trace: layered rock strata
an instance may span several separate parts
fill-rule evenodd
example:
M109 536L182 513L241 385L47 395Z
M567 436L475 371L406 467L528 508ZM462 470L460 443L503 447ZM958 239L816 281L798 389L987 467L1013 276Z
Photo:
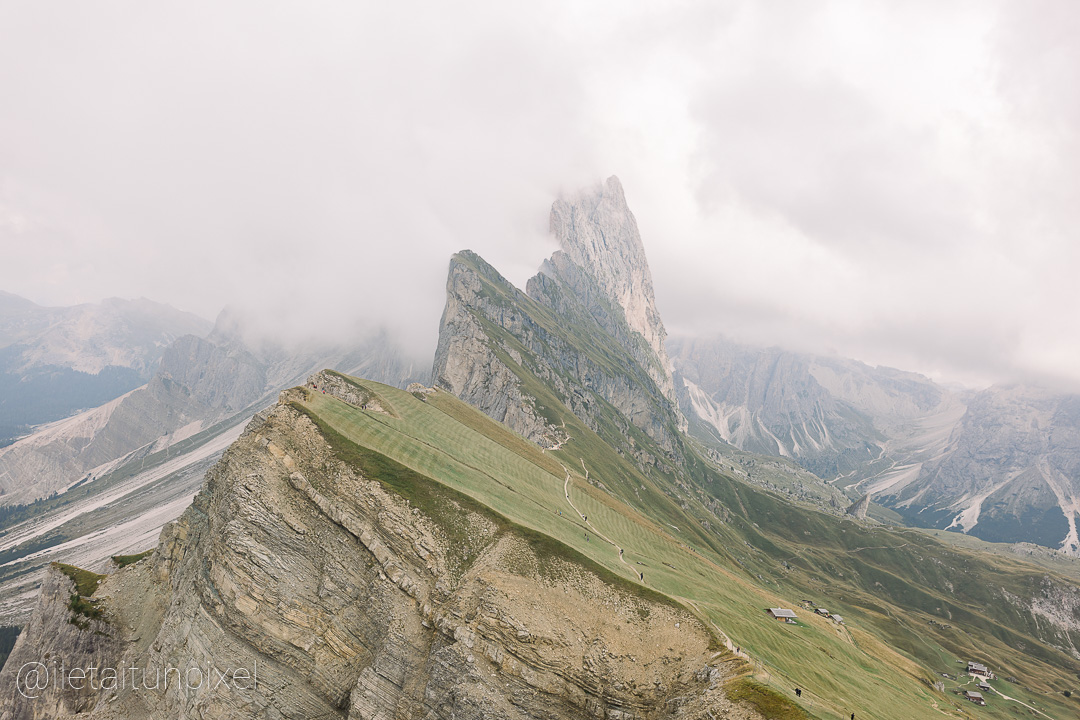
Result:
M191 508L165 531L154 555L109 577L95 594L107 623L85 629L66 620L63 588L46 593L0 677L5 720L63 717L84 709L90 718L205 717L224 718L611 718L676 718L749 717L721 697L722 670L710 665L710 634L683 608L606 584L584 566L540 554L516 532L504 530L482 513L461 509L455 542L444 528L374 479L343 463L308 416L291 403L311 388L287 391L273 410L257 418L212 471ZM13 672L43 648L48 633L57 656L72 657L73 648L94 642L96 664L135 669L146 679L168 667L234 676L238 670L257 674L257 683L225 681L225 686L111 689L66 705L15 696ZM334 392L326 376L311 382Z

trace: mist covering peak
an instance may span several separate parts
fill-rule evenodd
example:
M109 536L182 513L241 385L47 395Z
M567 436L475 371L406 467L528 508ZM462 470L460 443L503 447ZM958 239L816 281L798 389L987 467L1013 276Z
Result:
M550 231L561 247L540 271L545 274L570 280L566 267L567 260L582 270L603 294L622 310L627 326L644 340L652 357L644 364L666 397L674 401L675 397L671 363L663 346L667 333L656 306L652 277L636 220L628 205L619 179L613 175L604 182L559 198L553 203L550 216ZM588 291L579 287L578 295L588 295Z

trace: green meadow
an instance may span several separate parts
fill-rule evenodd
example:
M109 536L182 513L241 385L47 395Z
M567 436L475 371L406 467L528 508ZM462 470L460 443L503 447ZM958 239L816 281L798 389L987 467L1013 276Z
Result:
M318 422L340 453L352 448L352 461L405 496L429 495L429 510L436 513L438 487L471 499L510 524L527 529L547 550L585 559L643 593L657 592L689 608L750 656L754 681L796 703L815 718L926 718L939 716L1003 718L1028 717L1029 710L994 696L983 709L929 686L943 672L957 672L957 659L977 659L1004 673L988 652L1007 653L1012 634L999 638L987 629L992 619L942 630L928 621L939 618L941 598L930 592L899 587L919 577L896 559L904 536L799 508L725 477L695 458L687 470L696 481L693 487L660 473L644 475L572 415L541 384L528 388L573 438L557 452L544 451L447 393L439 391L422 399L392 387L348 378L378 396L389 414L360 410L322 393L309 393L298 407ZM1069 680L1065 667L1052 671L1060 655L1046 649L1045 657L1012 662L1016 673L1025 673L1024 688L1007 693L1026 702L1034 698L1046 716L1062 720L1080 715L1080 704L1057 693L1053 686ZM793 625L773 620L763 610L778 606L796 609L800 621ZM803 606L809 599L845 616L843 627ZM966 553L922 537L917 552ZM589 527L572 509L563 491L568 487L572 502L588 518ZM957 649L968 649L972 657L957 657ZM971 563L974 556L962 555L958 564ZM957 615L973 613L957 604Z

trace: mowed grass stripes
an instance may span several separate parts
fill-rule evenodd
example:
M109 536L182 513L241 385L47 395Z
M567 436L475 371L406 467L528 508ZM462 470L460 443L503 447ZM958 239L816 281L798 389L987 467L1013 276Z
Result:
M392 415L360 410L322 393L310 393L303 407L350 441L375 451L434 481L470 497L514 523L557 540L619 576L637 582L636 572L645 573L645 585L699 612L755 658L768 662L772 686L793 699L796 685L806 690L800 702L805 708L813 697L812 715L823 719L840 720L855 711L857 717L920 719L937 715L932 694L918 681L927 675L915 662L891 648L878 635L857 626L839 630L831 621L801 610L797 627L768 619L762 609L769 606L797 607L797 599L755 582L724 555L698 544L689 528L670 527L683 513L666 496L650 492L640 511L585 481L582 458L593 480L608 486L649 481L631 476L624 459L575 422L576 437L557 454L546 453L447 393L439 392L423 401L401 390L373 382L350 379L377 394ZM568 469L573 502L599 531L623 548L628 566L619 561L618 549L596 537L566 503L563 489ZM987 708L980 711L984 717L1009 717L1005 708ZM627 476L612 478L603 475L617 472Z

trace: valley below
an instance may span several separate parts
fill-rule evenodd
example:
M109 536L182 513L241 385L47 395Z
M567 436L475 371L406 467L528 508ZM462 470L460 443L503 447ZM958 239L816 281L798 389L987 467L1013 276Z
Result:
M403 360L385 337L292 353L251 343L226 314L209 335L174 339L146 384L69 421L72 432L24 437L7 448L11 500L0 512L0 623L23 628L0 674L0 720L130 720L159 717L509 720L592 717L607 720L797 720L1076 717L1080 653L1080 580L1071 524L1029 522L1073 503L1074 416L1071 397L1016 386L954 393L917 374L711 339L666 339L638 229L617 177L555 201L551 230L559 248L521 290L471 250L450 257L445 304L430 374ZM143 678L163 669L258 669L258 683L241 686L49 686L33 699L20 691L20 667L43 662L137 669ZM964 695L978 686L969 661L991 669L983 707ZM40 456L64 469L39 484L24 479Z

